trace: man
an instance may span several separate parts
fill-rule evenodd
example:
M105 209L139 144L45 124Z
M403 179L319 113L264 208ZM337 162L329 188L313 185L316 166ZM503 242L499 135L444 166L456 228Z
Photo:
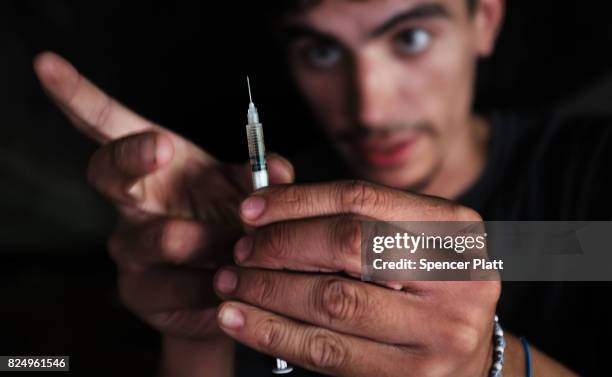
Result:
M441 0L335 1L303 1L285 12L283 20L290 37L287 47L290 67L296 82L348 170L341 173L361 180L295 185L292 164L278 156L269 156L272 187L250 194L248 168L224 164L181 137L138 116L104 94L60 57L46 52L36 59L35 68L44 88L78 129L102 144L91 160L88 180L117 206L121 221L109 245L120 272L119 288L125 304L164 335L163 376L232 375L236 342L316 372L341 376L488 376L493 362L493 320L500 293L499 282L405 282L400 291L359 281L361 260L356 242L359 216L385 221L404 220L467 220L551 217L562 218L555 211L555 198L539 186L535 197L526 186L504 186L508 177L519 177L525 185L531 181L512 170L502 177L494 170L527 165L518 153L511 154L512 164L500 157L500 150L550 152L546 149L528 149L522 136L499 128L505 120L477 115L471 111L476 60L492 52L503 14L503 0ZM508 333L504 376L525 376L525 354L516 337ZM532 348L533 374L544 376L573 376L563 365ZM508 300L499 306L503 313L525 313L525 302ZM567 216L590 216L589 207L579 212L565 212ZM356 279L323 273L319 271L344 273ZM231 248L236 266L217 268L231 263ZM580 189L578 200L589 193ZM546 131L533 135L545 139ZM590 177L601 176L596 168Z

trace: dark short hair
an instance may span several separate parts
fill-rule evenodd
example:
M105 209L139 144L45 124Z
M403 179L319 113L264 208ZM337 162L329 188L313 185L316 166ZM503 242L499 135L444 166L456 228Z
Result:
M301 11L314 6L321 2L321 0L283 0L279 3L283 5L283 13ZM466 0L467 6L470 13L474 11L479 0ZM365 0L353 0L356 1L367 1Z

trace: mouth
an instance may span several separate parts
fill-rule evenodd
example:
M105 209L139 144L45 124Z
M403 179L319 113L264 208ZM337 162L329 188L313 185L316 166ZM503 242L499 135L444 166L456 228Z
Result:
M363 163L373 168L384 169L391 169L403 166L412 156L415 144L419 137L418 132L406 137L407 136L384 138L370 138L362 140L354 144Z

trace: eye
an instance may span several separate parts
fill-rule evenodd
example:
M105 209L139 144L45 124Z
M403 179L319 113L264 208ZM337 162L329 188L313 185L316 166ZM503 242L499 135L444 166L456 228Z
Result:
M425 50L429 47L432 38L431 34L427 31L423 29L408 29L403 31L396 35L394 42L400 52L411 55L417 54Z
M339 62L342 57L342 51L340 47L329 43L320 43L306 48L303 53L304 58L309 65L316 68L330 68Z

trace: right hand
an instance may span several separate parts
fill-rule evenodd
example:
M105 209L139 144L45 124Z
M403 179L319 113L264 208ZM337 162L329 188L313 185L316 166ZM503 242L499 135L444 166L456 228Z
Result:
M216 306L218 302L213 290L212 280L216 268L231 261L233 245L243 232L238 213L238 206L251 190L249 167L222 163L182 137L137 115L114 100L82 76L67 61L52 53L43 53L34 60L34 68L45 91L77 129L102 145L92 157L88 171L89 182L115 205L119 213L119 224L109 243L110 253L119 270L119 289L122 300L136 314L165 335L193 338L207 337L221 333L216 324ZM271 184L291 183L294 177L293 168L287 160L272 155L268 160Z

